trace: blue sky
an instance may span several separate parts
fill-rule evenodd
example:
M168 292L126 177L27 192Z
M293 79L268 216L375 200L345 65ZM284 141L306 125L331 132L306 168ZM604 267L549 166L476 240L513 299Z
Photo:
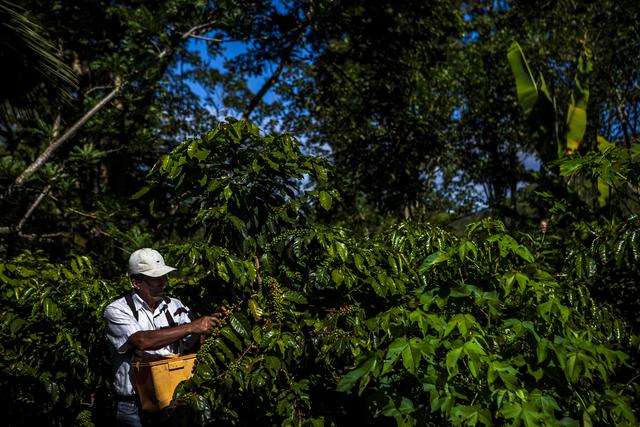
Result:
M224 72L225 70L224 64L229 59L246 52L246 44L239 41L228 42L223 44L223 54L213 57L209 53L206 46L209 41L197 39L190 39L188 46L188 51L197 52L209 66L211 68L219 69ZM270 75L271 69L266 69L267 73L260 76L250 77L247 83L252 92L256 93L261 88L265 81ZM208 95L202 86L194 82L187 82L194 92L202 98ZM274 95L273 91L268 91L263 100L269 103L274 100Z

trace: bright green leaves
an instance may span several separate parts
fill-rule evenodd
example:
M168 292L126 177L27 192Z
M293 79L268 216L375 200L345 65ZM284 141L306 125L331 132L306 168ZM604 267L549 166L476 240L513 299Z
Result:
M411 400L403 396L398 403L392 399L390 399L387 405L383 408L382 414L387 417L393 417L396 421L397 427L407 427L416 425L416 420L411 415L415 410L415 405Z
M555 159L557 155L552 144L556 137L555 114L555 101L552 97L541 73L539 77L540 83L539 87L536 82L520 47L514 40L508 48L507 58L515 80L518 101L531 126L533 134L539 139L537 149L542 159L546 161Z
M449 258L449 254L442 251L438 251L428 256L420 267L420 272L423 273L427 272L430 268L440 263L447 261Z
M335 390L338 397L329 405L341 406L342 394L370 406L366 417L392 416L399 425L450 424L459 425L490 425L495 422L528 425L557 424L559 413L576 416L576 399L567 385L587 381L605 389L625 357L595 339L606 340L597 327L583 323L584 315L568 300L574 289L567 288L533 249L531 236L510 234L503 223L488 219L469 225L466 238L460 239L433 227L403 224L365 238L338 228L313 225L306 221L306 208L331 210L338 194L322 187L304 194L292 185L306 174L322 175L321 164L303 157L292 139L281 135L262 136L247 123L231 122L218 127L209 137L177 148L169 161L155 172L172 183L181 201L197 211L193 224L204 237L201 241L173 247L175 256L204 286L198 288L203 301L213 301L218 292L240 305L219 332L199 354L195 382L184 390L207 399L203 412L233 424L248 398L269 423L295 423L290 414L309 413L308 423L320 423L314 411L318 404L317 390ZM568 395L568 403L556 399L558 395ZM602 398L594 393L589 402ZM174 167L182 168L171 177Z
M49 298L44 298L42 302L42 308L44 315L53 321L57 321L60 316L60 311L57 304Z
M450 377L454 376L458 374L458 361L462 354L463 347L458 347L451 350L447 353L446 358L446 367Z
M368 389L374 396L379 387L387 388L422 379L428 398L414 394L391 398L383 414L395 417L398 423L420 423L420 410L430 411L431 417L440 414L449 423L457 425L490 425L501 422L532 426L557 424L570 425L583 414L569 408L577 399L567 387L557 385L583 382L607 384L612 372L620 370L626 355L607 346L586 338L590 333L605 339L598 327L585 325L581 311L566 302L562 296L570 293L537 260L533 253L522 241L508 234L502 225L488 221L470 226L469 240L453 241L422 257L419 273L425 275L425 285L414 292L415 299L409 298L404 304L415 308L408 310L397 307L379 314L364 324L372 331L361 339L371 339L371 334L387 343L359 354L360 366L341 377L341 389L347 392L358 386L358 393L365 395ZM401 413L398 409L405 398L412 402L411 409ZM479 406L474 398L483 394L492 396ZM393 262L387 261L392 272L400 269ZM417 402L426 401L431 403L423 410ZM371 369L374 359L377 369ZM582 331L579 339L574 333ZM561 416L570 413L573 417Z
M577 426L578 424L576 420L566 417L558 420L556 412L562 412L558 402L554 397L544 393L538 389L534 389L529 393L521 389L514 392L502 392L497 394L499 411L498 412L499 417L509 421L513 425L518 425L534 427L550 425L564 425Z
M610 142L601 136L597 136L597 150L593 150L583 154L577 153L570 157L563 158L559 163L561 175L568 178L572 182L576 183L575 188L577 194L595 210L605 207L616 210L621 218L628 216L629 210L629 200L635 198L632 194L624 190L624 186L637 185L639 176L636 172L640 158L640 152L638 143L633 143L629 146Z
M392 370L393 367L405 350L409 348L408 340L404 337L399 337L394 340L389 346L387 350L382 371L382 374L385 374Z
M489 237L486 241L491 243L496 242L500 252L500 257L505 257L508 253L512 253L518 256L527 262L530 263L534 262L534 258L528 249L524 246L520 244L512 237L506 234L497 234Z
M458 367L458 361L462 356L466 356L467 360L467 365L471 374L476 378L479 376L481 367L487 354L480 344L476 340L472 340L464 343L464 344L449 351L446 356L446 366L449 378L456 376L459 372Z
M92 393L109 393L109 383L106 379L111 376L108 358L108 351L105 345L102 314L105 307L121 290L120 286L96 279L92 264L87 257L75 257L64 263L53 264L40 255L26 252L18 257L0 262L0 339L4 345L0 357L0 388L10 390L14 399L20 402L22 410L28 410L31 416L40 416L53 413L66 414L68 421L85 406L86 397Z
M299 189L300 183L308 176L326 179L326 161L303 155L297 141L287 134L262 135L259 129L249 122L230 120L207 134L204 138L187 141L178 146L149 172L150 188L166 186L174 202L195 209L194 225L207 228L210 240L215 235L215 243L247 256L260 250L275 237L280 229L300 226L303 221L301 210L310 208L316 192L303 193ZM331 191L320 191L318 196L321 205L326 209L330 209L333 198L338 196ZM143 197L147 188L137 192L136 197ZM157 192L148 192L155 197Z
M211 151L204 147L206 146L200 142L202 141L197 140L193 140L188 143L187 150L187 156L191 159L195 159L201 162L205 160L209 155Z
M344 276L341 270L339 269L334 269L331 273L331 277L334 283L338 286L340 286L344 280Z
M462 337L466 337L471 329L475 326L477 326L477 323L472 315L466 314L457 314L448 322L444 334L445 337L449 335L454 328L457 328L459 332Z
M476 259L478 255L478 249L476 245L473 241L468 240L464 240L458 247L458 253L460 261L463 261L468 258ZM468 255L472 255L470 258Z
M542 426L543 415L537 411L536 405L531 402L516 403L507 403L500 411L501 415L508 420L512 420L513 425L523 425L526 427L535 427Z
M320 203L323 209L327 211L331 209L332 201L332 197L329 193L325 191L320 191L319 196Z
M488 363L487 376L487 380L489 384L496 389L506 389L514 392L520 389L520 385L517 378L518 372L515 367L508 363L495 360ZM499 379L502 384L501 388L498 384L494 383Z
M546 162L561 158L566 154L572 154L577 151L586 131L587 119L586 109L589 97L589 75L592 69L591 56L590 50L585 46L579 58L575 80L575 87L572 93L564 127L564 140L560 141L557 129L560 128L557 117L556 101L549 91L541 74L539 88L536 82L520 47L517 42L513 41L508 49L507 56L515 81L518 101L534 132L539 138L538 150L541 158ZM557 155L551 152L549 142L554 142L557 148Z
M452 409L450 418L449 419L452 425L459 426L475 426L482 425L490 427L494 425L491 413L488 408L483 408L479 405L468 406L458 405Z
M382 368L381 375L387 374L393 370L398 360L402 359L402 366L411 374L416 375L422 359L428 362L432 360L435 350L431 343L427 340L416 338L409 339L401 337L394 340L388 347Z
M518 101L524 112L525 116L529 116L533 111L538 100L539 94L537 85L526 60L522 51L518 43L514 41L510 46L507 53L507 57L515 79L516 85L516 90Z
M567 113L565 137L566 143L566 150L568 154L572 154L577 151L584 136L586 130L587 120L587 115L586 110L589 97L589 77L593 66L591 61L592 57L590 49L584 47L584 51L579 58L578 62L577 73L575 79L575 87L571 96L571 101Z
M564 371L566 379L570 382L575 383L579 381L583 378L594 379L594 375L601 379L608 380L610 375L626 360L628 356L622 352L611 349L604 345L594 343L588 340L573 331L567 337L556 337L553 344L550 346L555 352L559 365Z
M370 358L357 368L349 372L340 379L337 386L337 391L348 392L359 380L360 384L358 390L358 394L362 394L364 389L371 379L371 373L375 370L378 365L378 362L376 358Z

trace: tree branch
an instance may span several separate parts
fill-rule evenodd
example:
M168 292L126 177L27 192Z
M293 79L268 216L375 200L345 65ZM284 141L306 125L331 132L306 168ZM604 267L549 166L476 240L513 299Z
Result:
M47 194L51 188L50 184L44 187L36 199L25 214L18 224L16 228L17 231L20 232L26 221L31 215L35 209L41 202Z
M26 234L18 231L14 228L10 227L0 227L0 235L5 235L15 233L20 238L28 240L35 240L39 238L49 239L51 238L62 237L70 234L67 232L61 232L42 234L41 235L35 234Z
M208 29L212 27L219 22L217 21L212 21L207 23L198 25L192 28L181 36L182 40L187 38L197 31L199 31L204 29Z
M218 43L227 43L239 41L240 40L228 39L219 39L203 36L191 34L189 37L202 40Z
M184 40L188 38L193 36L196 31L200 31L204 29L208 29L212 27L219 22L213 21L207 23L198 25L193 27L186 32L180 35L180 40ZM167 56L171 52L175 50L175 46L171 46L164 49L158 54L158 59L161 60Z
M15 188L19 187L37 171L41 168L43 164L47 161L54 151L58 149L61 145L69 139L92 117L98 112L116 96L123 86L119 83L114 89L82 117L58 139L53 141L45 150L15 181L8 189L3 197L8 196Z
M273 74L264 84L255 96L251 100L249 104L244 111L242 115L242 119L248 119L249 115L253 112L267 92L273 85L279 77L284 68L285 65L288 60L288 54L286 57L282 58L276 70Z
M256 271L256 284L258 285L258 289L262 287L263 280L262 278L261 267L259 259L256 255L254 258L254 264Z

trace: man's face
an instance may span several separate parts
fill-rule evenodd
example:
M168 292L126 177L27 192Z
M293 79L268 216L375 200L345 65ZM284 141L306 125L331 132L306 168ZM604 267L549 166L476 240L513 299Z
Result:
M146 276L139 280L134 280L134 287L142 299L146 301L149 304L158 302L162 299L167 281L166 274L165 276L155 277L146 277Z

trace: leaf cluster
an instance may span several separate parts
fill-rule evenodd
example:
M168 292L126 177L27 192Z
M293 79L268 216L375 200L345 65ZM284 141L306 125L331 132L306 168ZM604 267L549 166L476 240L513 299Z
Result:
M622 324L617 315L594 301L579 275L568 278L535 252L538 243L529 236L512 236L500 221L486 220L469 225L466 238L455 237L435 227L405 223L368 237L357 236L345 229L307 223L300 208L308 197L323 205L320 193L287 194L286 175L298 170L313 171L304 156L293 156L289 144L272 144L282 136L262 136L249 124L237 122L220 126L210 134L218 143L209 145L206 138L186 143L156 165L152 176L166 177L191 212L200 237L196 242L174 245L173 252L193 275L180 289L191 293L201 309L211 310L216 299L233 308L229 319L199 350L194 378L181 386L176 395L176 421L184 423L208 424L221 421L230 424L343 425L357 421L383 425L391 420L398 425L576 425L581 422L630 425L635 422L633 389L624 378L636 368L629 364L628 343L610 333ZM290 159L289 168L272 166L273 158ZM251 159L236 164L234 158L250 153Z
M65 264L53 264L40 253L25 252L18 257L1 261L0 266L1 346L1 367L0 384L3 390L12 390L3 403L6 424L15 425L30 423L53 425L72 425L77 414L92 407L93 414L107 414L109 410L110 378L108 351L104 338L102 315L105 306L116 294L118 287L96 277L91 261L86 257L75 257Z

